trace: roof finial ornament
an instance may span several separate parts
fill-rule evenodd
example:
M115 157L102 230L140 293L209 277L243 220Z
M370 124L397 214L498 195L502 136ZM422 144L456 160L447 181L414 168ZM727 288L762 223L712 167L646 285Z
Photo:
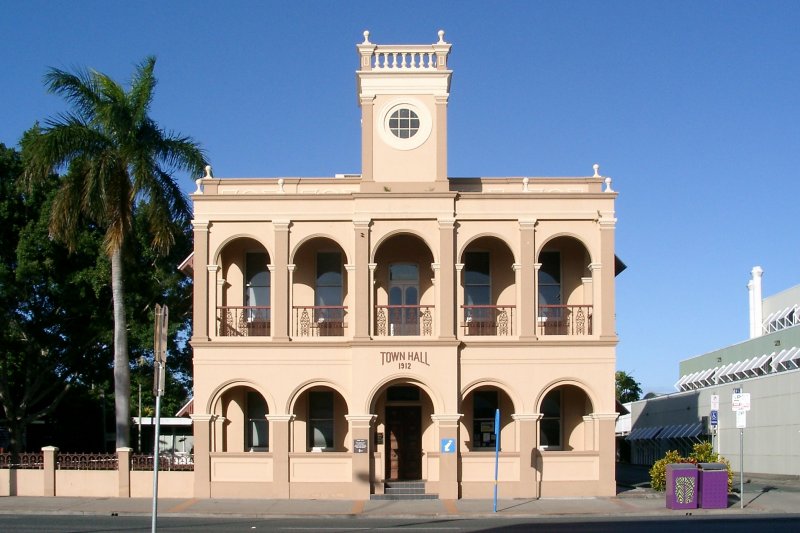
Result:
M369 40L369 36L370 32L366 30L363 33L364 38L364 42L360 44L362 44L366 45L371 44Z
M596 177L601 177L600 173L599 175L599 171L600 165L596 163L593 165L594 173L593 177L598 178Z
M604 181L605 183L605 187L604 192L612 193L615 192L611 187L611 183L612 181L611 177L606 177Z
M445 31L440 29L438 32L439 42L438 40L437 44L446 44L443 38L444 38Z
M284 193L284 184L285 182L283 178L279 178L281 179L278 179L278 192L280 193Z
M524 177L522 181L523 185L523 192L529 192L528 185L529 187L529 179L528 177Z
M212 169L211 165L206 165L205 168L205 174L202 179L213 179L212 173Z

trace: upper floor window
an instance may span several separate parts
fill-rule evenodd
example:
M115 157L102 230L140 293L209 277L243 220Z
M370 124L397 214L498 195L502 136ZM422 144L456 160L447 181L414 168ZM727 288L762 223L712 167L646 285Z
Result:
M496 437L494 425L496 411L498 408L498 396L497 391L491 390L484 390L473 392L473 428L472 432L473 436L473 449L495 449Z
M343 278L341 268L341 254L338 252L321 252L317 254L316 263L316 278L315 305L320 306L341 306L343 299Z
M244 306L270 306L270 273L267 267L268 259L268 254L261 252L249 252L246 254L245 277L245 285Z
M404 139L413 137L419 130L420 124L420 120L417 114L413 110L403 107L393 112L389 118L389 128L392 133L399 138Z
M465 299L465 305L491 305L491 299L490 256L488 252L466 252L465 256L464 271Z
M246 397L246 412L247 420L245 440L247 451L268 451L268 423L266 419L267 411L266 403L259 393L252 391L248 391Z
M544 305L562 305L561 284L561 267L560 252L556 251L545 251L540 254L540 261L541 266L538 273L538 303Z

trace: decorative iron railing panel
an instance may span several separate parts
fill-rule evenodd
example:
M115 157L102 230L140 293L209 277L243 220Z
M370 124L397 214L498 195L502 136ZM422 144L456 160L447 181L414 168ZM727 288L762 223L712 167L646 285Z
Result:
M376 336L433 336L433 306L425 305L378 305L376 309Z
M67 453L59 452L56 457L56 469L63 470L117 470L118 466L118 461L116 453Z
M270 336L271 332L271 308L268 306L219 306L217 310L218 335L225 337L242 337L255 336L259 337Z
M12 453L0 453L0 469L32 469L39 470L44 469L44 464L43 453L39 452L26 452L17 454L16 461L12 460Z
M173 454L168 453L164 454L159 454L159 471L193 471L194 467L193 460L193 456L189 454ZM145 454L131 454L131 471L152 471L154 463L154 456Z
M552 335L569 335L573 336L592 335L592 323L593 305L539 305L538 316L538 334L543 336Z
M513 313L516 306L482 305L464 305L464 321L461 326L465 336L510 336L514 334L513 329Z
M346 306L294 306L294 337L303 337L343 336L347 326L346 318L347 310Z

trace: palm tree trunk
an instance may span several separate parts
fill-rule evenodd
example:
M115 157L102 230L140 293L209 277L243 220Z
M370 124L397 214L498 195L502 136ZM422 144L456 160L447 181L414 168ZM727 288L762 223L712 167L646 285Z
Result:
M114 386L116 429L116 448L129 447L130 419L130 364L128 352L127 327L124 304L123 266L122 267L121 246L112 252L111 257L113 310L114 314Z

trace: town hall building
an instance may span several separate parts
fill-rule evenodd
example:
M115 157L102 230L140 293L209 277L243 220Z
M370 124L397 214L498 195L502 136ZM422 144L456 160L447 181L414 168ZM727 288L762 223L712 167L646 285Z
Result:
M366 32L358 50L357 93L362 122L361 173L318 178L216 178L208 170L194 194L194 328L191 343L194 353L194 492L196 497L369 499L387 497L398 488L444 499L491 497L495 472L495 445L499 438L499 491L502 498L615 495L615 274L623 267L615 257L615 192L597 170L585 177L449 177L447 170L448 105L452 73L447 62L451 49L442 31L433 45L377 45ZM501 414L499 435L493 429L496 410Z

